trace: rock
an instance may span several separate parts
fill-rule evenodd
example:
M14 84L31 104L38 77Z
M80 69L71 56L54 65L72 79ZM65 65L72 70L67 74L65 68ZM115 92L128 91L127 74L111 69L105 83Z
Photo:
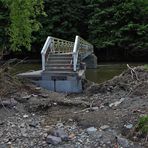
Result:
M72 132L69 136L69 139L72 140L76 138L75 134L73 133Z
M92 111L96 111L100 108L98 107L92 107L91 109Z
M22 118L26 118L30 117L26 114L22 116L24 117Z
M68 139L68 134L66 133L65 132L63 129L59 128L59 129L53 131L53 135L57 137L59 137L64 141L68 141L69 137Z
M129 143L127 139L119 137L117 137L118 140L118 144L124 148L128 148L129 147Z
M0 148L9 148L8 145L4 144L0 144Z
M5 124L5 122L4 121L0 121L0 126Z
M109 128L109 126L108 125L104 125L100 127L101 130L105 130Z
M64 127L63 123L58 123L57 122L56 127L60 128Z
M128 128L126 129L131 129L133 126L133 124L127 124L129 125L124 125L124 127Z
M35 128L37 127L38 123L34 122L30 123L29 122L29 126Z
M41 87L37 87L34 89L38 90L41 90Z
M10 108L14 107L15 105L16 107L17 102L18 101L14 100L14 98L12 98L8 100L3 100L0 104L0 108L2 106L3 107L4 106Z
M40 94L40 96L44 98L48 98L49 95L47 94Z
M115 106L116 107L120 104L125 100L125 98L121 98L120 100L110 104L109 107Z
M33 97L38 97L38 95L34 94L30 95Z
M27 137L26 129L25 128L21 128L20 131L21 131L21 135L24 137Z
M49 145L50 144L56 145L62 142L62 139L59 137L54 136L50 135L48 135L46 139L46 141Z
M93 134L98 130L94 127L89 127L91 128L87 128L87 130L86 130L89 135Z
M31 97L31 95L25 95L27 96L23 96L22 99L30 99Z
M25 127L25 123L21 123L20 126L20 128L24 128Z
M55 102L52 104L55 106L57 106L57 103Z

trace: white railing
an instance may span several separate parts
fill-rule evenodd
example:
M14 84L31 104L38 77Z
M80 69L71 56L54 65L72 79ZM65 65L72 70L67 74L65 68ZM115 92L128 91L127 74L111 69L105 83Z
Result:
M45 69L45 65L48 59L48 55L51 53L66 53L71 52L73 55L73 70L76 71L76 70L78 59L79 53L81 56L81 60L82 60L92 53L93 53L93 45L86 41L82 38L78 36L76 36L75 41L76 42L72 42L68 41L53 37L49 36L48 36L44 45L41 52L42 58L42 68L43 72Z
M68 41L53 37L49 36L48 36L44 45L41 51L42 59L42 70L45 70L45 65L48 59L49 52L50 53L65 53L72 52L72 51L74 44L73 42Z
M79 54L81 54L81 60L82 60L92 53L93 53L93 45L86 41L82 38L78 36L76 36L75 41L74 47L73 50L73 70L76 71L77 69L77 63Z

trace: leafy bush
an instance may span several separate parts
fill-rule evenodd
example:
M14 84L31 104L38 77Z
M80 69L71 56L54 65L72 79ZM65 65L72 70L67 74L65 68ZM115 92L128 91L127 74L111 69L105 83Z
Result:
M144 134L148 134L148 115L146 115L144 116L139 119L138 126L137 125L138 130L142 132Z
M144 67L145 70L148 70L148 64L145 64Z

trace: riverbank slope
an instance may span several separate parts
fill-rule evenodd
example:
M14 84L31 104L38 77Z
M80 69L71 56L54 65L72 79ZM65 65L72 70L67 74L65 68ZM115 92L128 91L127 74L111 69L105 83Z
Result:
M1 72L0 86L1 84L0 91L0 143L1 143L0 147L4 147L10 146L15 148L26 147L42 148L55 147L64 148L68 147L73 148L81 148L88 147L86 148L103 147L107 148L114 147L127 147L140 148L148 146L147 135L136 130L139 118L142 116L148 115L148 71L141 67L126 70L121 74L108 81L101 84L97 84L84 80L84 92L79 94L71 94L51 92L38 87L30 83L11 76L5 72ZM60 142L56 145L49 140L49 136L54 134L50 132L58 128L63 129L67 135L68 139L65 141Z

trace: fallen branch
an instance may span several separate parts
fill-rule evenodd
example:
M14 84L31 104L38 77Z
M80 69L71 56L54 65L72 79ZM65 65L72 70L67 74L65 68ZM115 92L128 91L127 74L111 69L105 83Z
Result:
M139 79L135 70L135 68L131 68L128 63L127 66L131 71L132 79L134 79L134 73L137 81L138 80L139 82Z

